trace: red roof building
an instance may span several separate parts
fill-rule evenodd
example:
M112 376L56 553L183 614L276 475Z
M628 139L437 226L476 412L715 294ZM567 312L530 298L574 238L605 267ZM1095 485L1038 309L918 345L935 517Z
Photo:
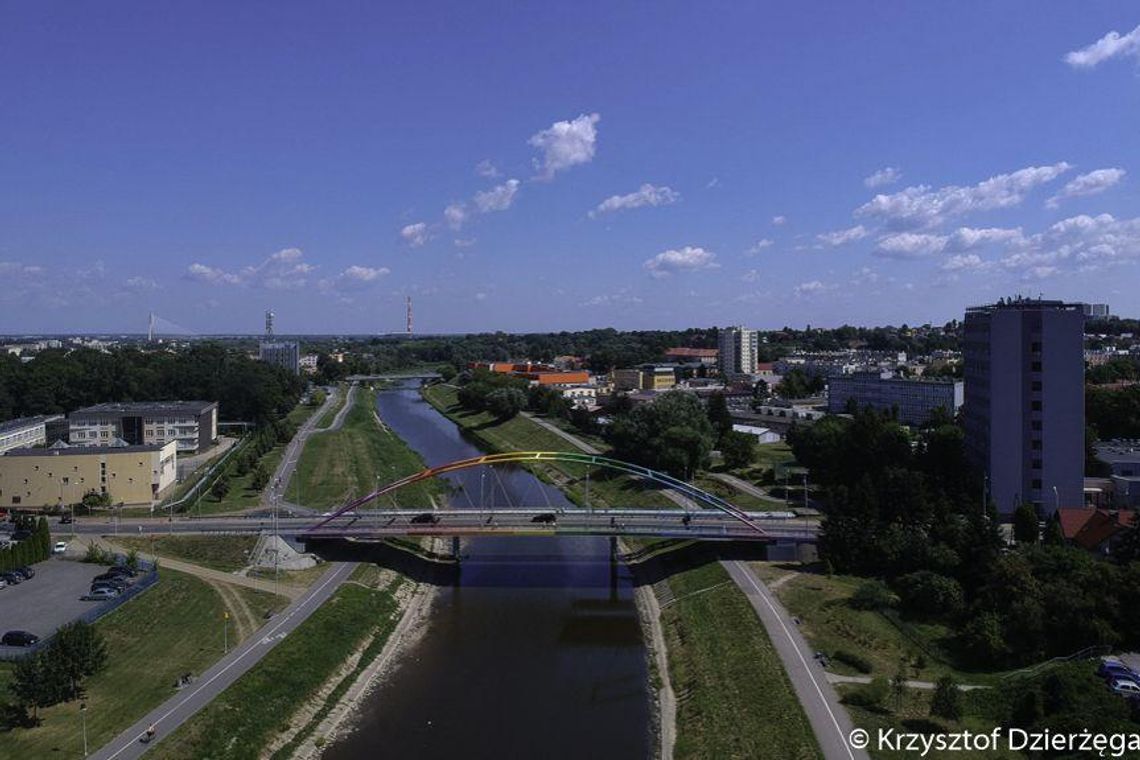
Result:
M1056 511L1064 538L1072 544L1088 551L1103 554L1110 554L1114 545L1124 532L1135 525L1137 513L1133 510L1117 510L1082 508L1062 508Z

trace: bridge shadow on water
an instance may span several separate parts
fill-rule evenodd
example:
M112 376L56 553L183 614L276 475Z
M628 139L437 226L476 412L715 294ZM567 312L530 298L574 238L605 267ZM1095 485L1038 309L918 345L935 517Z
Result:
M767 559L767 545L757 542L665 540L610 558L605 555L580 556L539 553L492 555L483 554L470 561L428 551L411 542L391 539L372 542L337 539L323 539L309 542L305 549L328 561L371 563L398 572L415 581L443 587L462 586L517 588L547 588L556 587L603 588L629 584L636 586L651 585L674 575L712 563L728 560L754 561Z

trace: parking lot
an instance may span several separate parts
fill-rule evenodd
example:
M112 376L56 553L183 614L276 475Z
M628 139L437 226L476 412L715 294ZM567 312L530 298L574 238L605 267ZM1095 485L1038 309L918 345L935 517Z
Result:
M57 629L82 614L110 602L84 602L79 598L88 592L92 579L107 569L103 566L53 557L33 566L35 577L20 584L0 589L0 634L10 630L26 630L44 639ZM13 653L13 648L0 646L0 659ZM23 651L16 647L15 652Z

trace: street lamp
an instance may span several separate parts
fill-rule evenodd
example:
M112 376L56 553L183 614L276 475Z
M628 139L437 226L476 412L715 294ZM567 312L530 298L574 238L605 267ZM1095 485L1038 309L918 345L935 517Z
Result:
M86 759L88 755L88 743L86 723L86 715L87 707L86 702L81 702L80 707L80 711L82 720L83 734L83 755Z
M1058 511L1060 508L1060 501L1058 488L1055 484L1052 488L1055 498L1055 506Z

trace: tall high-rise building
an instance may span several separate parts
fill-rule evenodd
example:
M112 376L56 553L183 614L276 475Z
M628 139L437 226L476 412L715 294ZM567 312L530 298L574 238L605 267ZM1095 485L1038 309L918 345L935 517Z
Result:
M720 329L718 336L720 371L726 377L730 377L756 373L758 350L758 336L757 331L738 326Z
M1046 300L1004 299L995 304L970 308L966 311L964 327L964 420L968 454L988 478L988 491L1001 515L1009 516L1020 502L1032 503L1042 515L1050 515L1059 506L1083 505L1084 424L1083 306Z

